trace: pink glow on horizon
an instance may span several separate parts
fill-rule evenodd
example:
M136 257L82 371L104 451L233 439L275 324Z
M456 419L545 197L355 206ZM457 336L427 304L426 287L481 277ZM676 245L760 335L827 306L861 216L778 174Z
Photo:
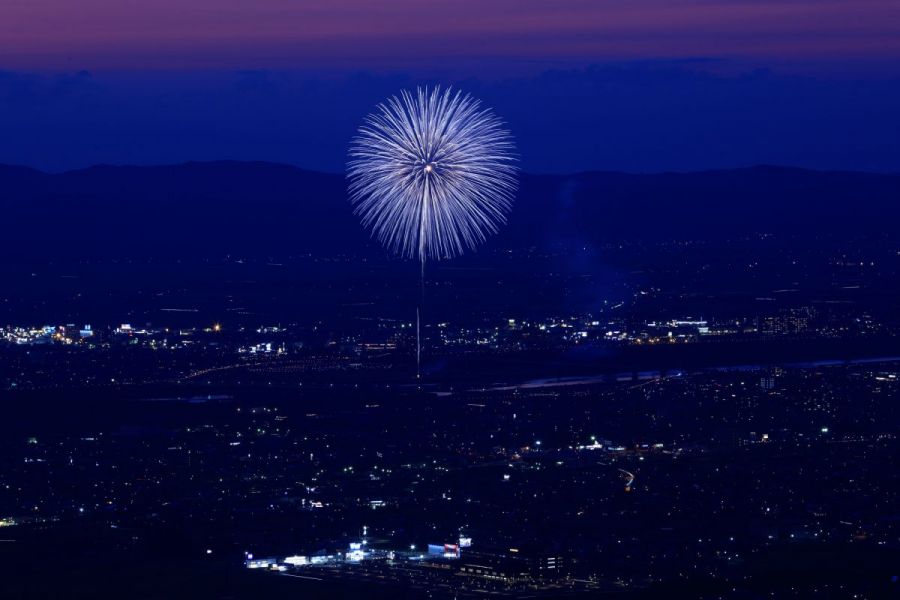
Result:
M275 0L10 0L0 3L0 68L225 68L396 65L483 57L585 59L622 59L703 57L736 57L760 59L888 59L900 57L900 2L893 0L593 0L337 0L330 2Z

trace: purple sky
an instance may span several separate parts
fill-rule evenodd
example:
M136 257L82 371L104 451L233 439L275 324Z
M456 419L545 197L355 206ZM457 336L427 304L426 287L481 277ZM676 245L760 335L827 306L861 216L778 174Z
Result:
M389 0L5 0L0 3L0 69L14 70L107 69L386 68L437 67L444 63L482 58L574 62L702 57L790 62L847 63L870 61L887 64L900 57L900 0Z

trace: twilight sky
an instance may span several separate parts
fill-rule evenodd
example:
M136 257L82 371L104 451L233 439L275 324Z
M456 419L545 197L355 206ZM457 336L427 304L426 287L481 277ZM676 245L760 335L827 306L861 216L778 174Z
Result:
M518 139L525 168L534 171L617 169L636 171L683 170L775 163L814 167L900 171L900 3L896 0L328 0L1 0L0 5L0 161L57 170L97 163L152 163L223 158L275 160L340 172L346 144L363 115L383 96L420 83L450 83L480 96L508 121Z

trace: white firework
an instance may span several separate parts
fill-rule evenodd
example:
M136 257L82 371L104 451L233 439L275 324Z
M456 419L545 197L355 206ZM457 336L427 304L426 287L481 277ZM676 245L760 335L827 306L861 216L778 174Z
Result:
M377 107L376 111L368 116L351 144L348 163L349 190L355 213L378 240L394 253L419 260L450 258L475 247L504 224L518 184L513 140L500 119L470 96L437 87L431 90L419 88L415 94L405 91Z

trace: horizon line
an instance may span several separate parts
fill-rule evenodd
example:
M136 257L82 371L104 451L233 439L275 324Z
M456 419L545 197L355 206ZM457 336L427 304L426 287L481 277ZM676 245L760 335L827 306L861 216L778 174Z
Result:
M852 174L897 177L900 172L859 170L853 169L819 169L799 166L768 163L758 163L742 166L711 168L702 168L686 170L635 171L615 170L598 168L585 170L544 172L528 171L519 171L519 177L570 177L603 174L637 176L682 175L757 170L762 169L800 171L817 173ZM217 159L191 160L175 162L137 164L133 163L98 163L82 167L59 170L47 170L23 164L0 163L0 169L23 169L44 175L57 176L103 168L116 169L144 169L182 167L194 165L264 165L278 167L284 167L309 173L330 176L345 177L347 173L313 169L290 163L265 160Z

